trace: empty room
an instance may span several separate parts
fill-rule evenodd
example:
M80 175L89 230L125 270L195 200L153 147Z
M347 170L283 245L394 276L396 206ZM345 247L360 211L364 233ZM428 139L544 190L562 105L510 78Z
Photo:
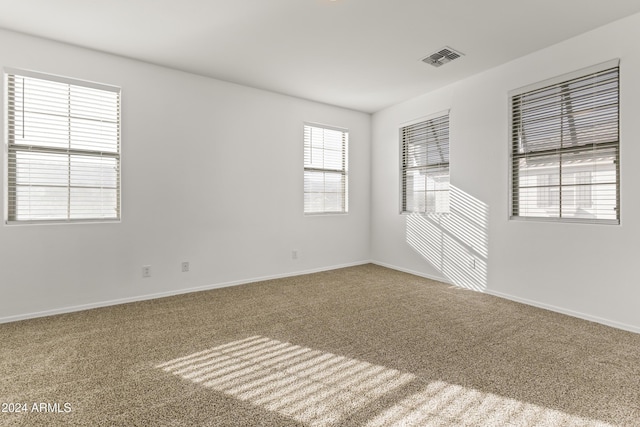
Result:
M640 280L635 266L640 233L640 99L640 2L633 0L491 1L377 0L140 0L0 0L1 135L0 316L0 426L607 426L640 426Z

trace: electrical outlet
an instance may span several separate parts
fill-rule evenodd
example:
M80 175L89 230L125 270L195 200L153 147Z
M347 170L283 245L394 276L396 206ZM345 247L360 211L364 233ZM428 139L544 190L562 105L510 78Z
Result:
M189 272L190 266L189 267L189 262L182 262L181 267L181 271L184 272Z
M475 257L470 257L469 260L469 268L474 269L475 269L476 265L476 261Z
M291 255L292 260L297 260L298 258L298 250L294 250L296 249L292 250Z
M142 267L142 277L145 278L151 277L151 267L150 265L146 265Z

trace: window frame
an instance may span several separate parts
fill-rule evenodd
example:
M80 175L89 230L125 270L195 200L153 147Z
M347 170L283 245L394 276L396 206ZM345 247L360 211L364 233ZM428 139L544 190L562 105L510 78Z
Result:
M348 168L349 158L348 154L349 150L349 129L340 127L313 122L305 122L303 124L303 214L306 216L329 215L346 215L349 211L349 185ZM305 198L307 193L306 188L307 182L305 176L306 172L340 173L344 184L342 188L341 199L342 210L307 211L307 206ZM330 168L322 168L307 166L306 149L307 143L306 136L308 127L339 132L342 133L342 166L340 169Z
M451 175L450 164L450 130L451 110L447 109L400 124L398 127L399 151L399 168L400 172L399 189L399 214L404 215L414 214L425 215L449 215L451 211L449 198L449 209L443 212L431 211L426 210L424 211L414 211L406 210L406 194L405 171L405 157L404 159L405 143L403 133L406 128L424 123L447 116L447 125L448 133L447 144L448 162L432 166L431 169L436 170L441 170L446 169L449 179L449 185L447 191L450 198L450 179ZM428 163L425 167L429 168Z
M513 221L528 221L541 222L616 225L621 225L620 164L620 130L619 126L620 120L620 59L615 59L567 73L509 91L507 99L508 117L508 157L509 161L508 168L508 220ZM515 173L516 168L514 156L515 133L514 126L514 106L513 101L514 97L519 96L542 89L570 83L575 80L587 77L616 68L618 74L617 109L618 126L617 131L617 141L609 144L616 149L616 154L614 159L616 180L615 184L616 190L616 219L609 219L562 217L562 197L559 198L558 217L548 216L527 216L517 215L515 206L516 194L520 187L515 185L517 177ZM556 150L560 155L573 151L581 152L573 148L560 148ZM562 185L558 184L558 191L562 191ZM563 169L559 166L560 174ZM559 108L564 108L559 103ZM585 147L589 147L588 143Z
M122 124L122 99L121 88L117 86L46 73L8 67L3 67L3 81L5 89L4 98L4 110L3 121L5 126L4 139L4 176L6 180L4 187L4 224L12 226L21 225L56 224L101 223L120 223L122 219L122 182L121 178L122 160L121 128ZM115 139L116 151L68 147L64 148L34 144L21 144L13 141L10 123L14 108L10 108L10 98L12 91L9 83L11 78L21 78L36 79L48 82L69 85L70 91L73 86L83 89L92 89L116 94L115 111L112 112L116 115L115 129L116 135ZM18 186L16 179L16 172L10 174L10 169L16 160L11 161L11 157L20 152L29 153L41 153L53 155L64 155L69 156L68 176L66 186L68 193L74 188L102 188L102 186L80 186L71 184L71 156L76 156L78 161L81 157L86 160L107 158L115 160L115 207L116 213L114 217L97 217L85 216L73 218L71 208L73 204L71 200L67 201L68 206L65 218L27 219L16 219L17 201L10 201L10 192L15 192ZM67 100L67 108L71 108L71 100ZM69 144L73 140L69 136ZM71 113L66 116L71 119Z

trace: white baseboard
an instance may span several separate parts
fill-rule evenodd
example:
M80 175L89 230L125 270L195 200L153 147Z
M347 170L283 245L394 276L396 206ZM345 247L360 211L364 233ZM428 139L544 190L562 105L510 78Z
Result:
M508 294L491 290L485 290L485 293L502 298L513 301L563 314L612 327L623 330L640 334L640 327L635 326L611 320L556 306L518 297Z
M487 289L482 292L490 295L539 308L567 315L619 329L640 334L640 327L595 316L532 300L511 295ZM400 267L372 260L371 263L392 269L448 284L454 284L444 277L436 277Z
M132 297L103 301L92 303L66 307L5 317L0 317L0 324L67 313L135 302L155 299L184 294L246 284L263 281L290 277L338 269L371 263L370 259L362 261L355 262L287 273L258 277L214 284L197 287L181 289L158 293L141 295Z
M444 283L449 284L453 284L449 280L444 277L434 276L429 275L424 273L396 266L377 261L370 261L370 263L391 269L403 272L417 276Z

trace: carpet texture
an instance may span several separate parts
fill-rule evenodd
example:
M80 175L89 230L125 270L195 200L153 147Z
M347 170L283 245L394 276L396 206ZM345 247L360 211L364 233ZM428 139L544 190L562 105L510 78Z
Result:
M640 426L640 335L439 283L374 265L362 266L0 325L0 403L0 425L7 426L508 426Z

